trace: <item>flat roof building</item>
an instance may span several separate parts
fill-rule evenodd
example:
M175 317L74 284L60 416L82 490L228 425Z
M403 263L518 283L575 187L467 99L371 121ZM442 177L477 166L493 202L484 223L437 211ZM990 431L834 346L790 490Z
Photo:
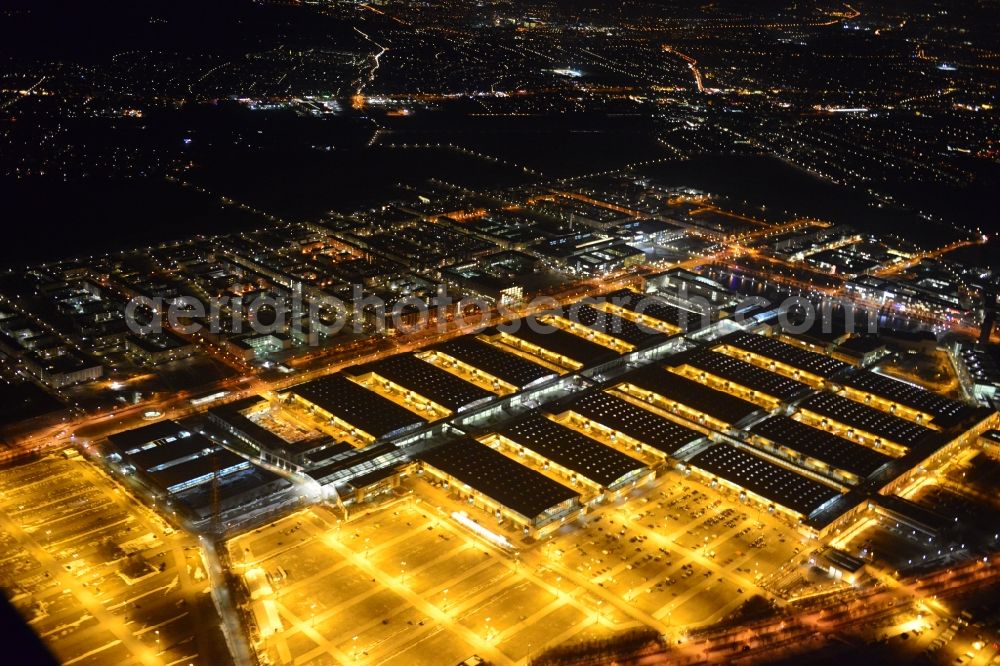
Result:
M178 504L186 507L197 521L206 520L215 513L216 496L219 519L227 523L241 518L241 512L249 505L289 489L292 485L288 480L268 470L256 467L248 460L223 448L203 435L173 421L165 421L109 436L108 440L113 450L112 460L119 461L127 472L133 472L155 493L168 495Z
M669 359L669 365L688 377L721 389L772 410L781 403L787 403L811 390L807 384L785 377L729 355L709 350L695 350L690 352L677 355Z
M367 474L403 462L404 456L401 449L389 442L384 442L361 449L355 449L340 452L323 461L316 467L305 472L310 478L325 486L341 484L359 476Z
M882 406L901 417L938 428L949 428L964 421L976 413L976 408L959 401L953 400L915 385L866 370L859 370L839 382L845 387L848 397L878 407Z
M620 354L606 347L550 325L540 322L535 318L525 318L499 328L488 329L482 334L490 341L508 345L518 350L531 354L570 370L578 370L585 367L592 367L616 358Z
M602 391L594 391L556 408L558 412L576 414L584 420L583 427L588 427L592 422L634 442L645 450L651 449L656 456L661 458L672 457L691 444L704 438L704 433L684 426L640 407L624 399Z
M168 443L190 435L189 429L177 422L170 420L164 420L130 430L107 436L109 441L119 454L124 455L155 447L162 443Z
M616 388L693 421L709 425L717 429L725 429L738 424L759 411L760 407L738 397L708 387L696 381L666 370L658 365L648 365L624 376Z
M640 326L635 322L612 313L601 310L584 303L568 306L563 313L563 317L590 329L622 341L635 348L644 348L658 343L666 339L667 335Z
M807 518L842 495L834 488L775 464L759 456L726 443L719 443L705 449L690 459L688 464L706 474L723 481L744 493L752 494L766 502L770 502L802 518Z
M749 431L753 443L782 451L794 461L815 468L840 472L840 476L853 483L865 479L894 459L888 455L805 424L785 416L775 416L752 426Z
M900 455L910 448L916 442L934 431L918 424L829 392L818 392L799 403L799 409L808 423L826 430L844 434L849 439L858 438L858 441L880 448L885 445L890 453Z
M341 374L334 374L291 388L288 394L326 419L338 421L343 427L359 429L376 440L388 439L418 428L425 424L425 420L408 410L352 381Z
M171 494L205 483L210 483L215 475L220 478L239 471L252 468L248 460L213 444L209 439L195 433L191 438L200 438L206 445L202 455L176 461L172 464L161 465L154 471L144 470L157 486Z
M387 380L438 405L454 413L462 412L492 400L496 395L437 367L409 353L395 355L382 360L346 369L343 373L363 380L370 375Z
M539 472L524 466L494 449L471 438L467 437L449 441L418 456L425 469L430 468L459 490L477 496L487 509L501 512L522 525L537 531L553 521L560 521L580 509L580 493L563 485Z
M691 332L697 330L705 317L695 312L679 308L652 294L640 294L628 289L621 289L605 295L602 299L614 308L618 308L667 324L678 332Z
M487 373L522 390L558 376L554 371L514 354L506 352L471 335L466 335L430 348Z
M736 331L719 339L715 350L766 368L792 378L810 382L815 386L849 369L850 365L826 355L815 352L781 341L775 337Z
M562 469L572 480L579 478L602 490L616 490L642 477L649 470L643 463L543 416L533 415L500 431L498 435L514 445L515 449L529 451L546 463L550 463Z
M137 450L124 456L137 470L142 470L146 472L155 472L165 467L197 458L206 454L217 448L215 443L196 433L190 433L164 444Z

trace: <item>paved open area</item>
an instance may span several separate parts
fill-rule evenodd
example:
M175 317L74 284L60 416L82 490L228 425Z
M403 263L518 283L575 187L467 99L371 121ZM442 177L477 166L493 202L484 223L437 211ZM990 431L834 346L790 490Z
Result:
M555 570L573 578L574 584L598 586L612 602L641 622L673 635L689 626L717 621L736 609L786 563L790 563L803 546L800 536L789 526L765 513L734 502L710 489L683 479L680 475L668 474L653 489L642 491L623 504L601 508L585 520L583 528L565 528L541 547Z
M229 547L235 569L251 579L262 569L272 594L253 603L274 602L280 625L276 633L258 637L261 656L274 663L378 663L406 665L456 663L476 653L497 663L514 663L545 646L563 641L601 618L571 593L561 592L554 576L542 578L512 558L500 555L429 506L410 497L359 520L339 524L334 514L322 508L310 509L230 541Z
M225 664L230 660L211 598L198 541L173 530L156 515L138 503L90 463L77 456L53 456L0 470L0 583L15 606L62 664Z
M342 521L338 512L322 507L311 508L231 540L228 546L235 571L242 574L253 597L249 604L259 656L272 663L328 664L454 664L476 653L496 664L526 663L528 656L555 644L599 638L641 625L679 636L688 627L713 622L732 612L759 589L757 584L794 559L802 545L795 531L774 517L734 502L673 472L651 485L639 489L629 498L601 508L537 543L517 542L517 553L499 548L449 517L464 508L437 487L419 479L405 482L402 496L379 509ZM468 514L490 530L491 516L471 508Z

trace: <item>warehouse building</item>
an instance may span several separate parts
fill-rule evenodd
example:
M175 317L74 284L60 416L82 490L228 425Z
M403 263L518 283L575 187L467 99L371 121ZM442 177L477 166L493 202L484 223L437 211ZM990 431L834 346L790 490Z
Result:
M718 430L726 430L744 423L760 411L758 406L741 398L706 386L699 382L668 371L656 364L646 366L624 376L621 383L615 389L695 423Z
M449 489L457 493L460 498L492 514L497 521L510 520L521 528L526 536L538 537L566 522L575 519L582 508L579 491L567 487L537 471L530 469L490 447L471 438L461 438L446 443L420 455L419 459L423 470L448 484Z
M506 352L472 335L459 337L429 349L434 352L479 370L487 376L495 378L519 391L525 390L557 378L559 373L515 354Z
M845 396L897 416L936 430L940 430L950 428L966 420L976 412L976 407L936 394L921 387L866 370L859 370L839 382L844 388Z
M585 303L579 303L566 308L561 318L578 325L577 331L589 336L593 332L612 338L617 342L609 348L629 351L646 348L663 342L668 336L664 333L651 330L647 327L641 326L631 319ZM610 346L602 342L601 336L595 336L595 341Z
M725 354L708 350L696 350L686 353L677 355L671 358L669 364L677 373L711 387L739 397L768 410L772 410L810 392L810 388L807 384L788 378Z
M914 443L934 431L918 424L829 392L818 392L799 403L799 416L805 423L886 452L897 457L905 454Z
M621 353L602 345L543 322L536 318L525 318L500 327L485 330L482 335L484 339L502 348L508 348L537 358L568 371L576 371L586 367L592 367L617 358Z
M488 444L495 444L519 457L526 457L544 470L551 469L561 477L567 479L572 487L581 487L589 490L586 494L599 502L607 494L630 488L652 479L653 473L643 463L617 450L594 440L541 415L532 415L483 440Z
M362 386L338 373L294 387L287 392L288 399L309 411L357 436L363 437L371 442L387 440L417 429L425 425L426 420L412 411Z
M708 317L691 310L683 309L651 294L641 294L628 289L621 289L605 295L598 307L630 319L645 327L671 335L683 332L693 332L710 323Z
M732 356L794 380L806 383L815 388L821 388L831 379L849 369L850 365L834 358L784 342L775 337L748 333L743 331L736 331L720 339L715 351Z
M772 512L781 511L797 519L804 521L834 503L842 494L838 489L769 461L744 449L725 443L719 443L705 449L690 459L684 467L697 473L713 487L723 487L736 491L742 501L754 502Z
M749 428L749 442L773 454L777 454L793 462L815 471L833 476L836 480L854 485L874 474L892 460L891 456L810 426L785 416L774 416Z
M693 444L704 439L705 434L643 408L624 398L601 391L593 391L566 404L555 405L550 409L558 421L617 448L646 456L661 462L674 459Z
M418 406L441 418L466 411L485 404L496 397L493 393L462 379L411 354L399 354L382 360L346 369L344 373L385 396L409 406Z

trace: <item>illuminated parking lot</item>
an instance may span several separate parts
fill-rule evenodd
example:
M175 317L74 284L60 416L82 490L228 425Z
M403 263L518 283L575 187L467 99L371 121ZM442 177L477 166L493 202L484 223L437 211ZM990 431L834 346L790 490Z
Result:
M264 571L270 581L271 594L252 603L273 602L280 622L277 632L257 637L260 655L276 663L333 660L338 663L451 664L477 653L498 663L514 663L547 645L569 638L598 618L587 612L582 601L560 593L558 588L511 558L502 556L425 503L405 501L356 521L338 525L335 515L323 509L308 510L229 542L229 547L237 572Z
M172 530L84 460L53 456L0 471L0 576L11 601L62 664L111 663L169 664L174 663L226 663L229 658L219 627L219 619L208 593L210 588L196 539Z
M518 529L498 524L489 513L467 506L435 480L411 478L404 483L401 496L379 509L344 522L335 511L321 507L309 509L228 542L235 571L242 574L254 596L245 606L255 628L251 633L260 656L273 663L456 664L474 653L497 664L526 663L527 657L557 644L603 637L635 627L650 626L670 636L682 637L688 629L724 618L755 593L794 559L804 543L788 523L670 472L653 486L644 486L628 499L604 506L537 542L522 538ZM450 514L465 510L485 528L510 540L517 551L505 549L463 527Z

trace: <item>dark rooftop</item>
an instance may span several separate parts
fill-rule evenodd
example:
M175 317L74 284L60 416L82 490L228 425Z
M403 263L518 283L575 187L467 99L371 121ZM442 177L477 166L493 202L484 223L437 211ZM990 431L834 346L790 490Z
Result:
M355 449L337 457L331 462L321 467L311 470L307 470L306 474L315 480L322 483L330 476L351 468L364 466L383 456L390 456L398 451L397 447L391 443L387 442L370 446L363 449Z
M844 385L859 390L874 394L901 405L915 409L931 415L935 424L942 427L949 427L958 423L975 413L975 408L962 402L950 399L917 386L866 370L859 370L840 382Z
M291 392L310 402L378 439L401 433L425 423L419 416L383 397L359 385L340 374L334 374L292 388Z
M694 456L689 462L693 466L715 475L782 506L806 516L811 514L827 502L841 496L838 491L819 482L772 463L758 456L725 443L719 443L708 448Z
M141 447L147 444L172 437L178 438L181 432L188 430L178 422L169 420L161 421L137 428L108 436L108 440L120 453L124 453L135 448Z
M521 445L539 455L605 488L611 488L627 474L645 468L641 462L542 416L537 415L530 417L503 430L499 434Z
M213 501L213 494L216 493L220 506L224 511L230 499L238 499L242 496L254 493L263 495L266 487L271 493L285 490L291 486L291 482L270 470L258 467L250 467L220 478L214 492L211 484L201 484L179 491L173 495L175 501L185 505L203 515L210 512Z
M854 474L861 478L865 478L893 459L874 450L784 416L775 416L753 426L749 431L778 445L782 446L841 470Z
M564 407L585 417L635 439L668 455L672 455L688 444L704 437L702 433L683 426L637 406L625 400L602 391L595 391L573 401Z
M822 553L823 557L838 568L851 573L855 573L864 567L866 561L842 550L832 548L828 548Z
M828 378L851 367L849 364L819 353L814 352L783 342L777 338L738 331L719 339L718 344L726 344L785 364L824 378Z
M936 531L941 530L953 525L954 521L935 511L910 500L894 495L877 494L873 499L886 510L917 524Z
M537 346L575 361L585 366L594 366L619 356L616 352L601 345L548 325L538 322L532 318L520 319L519 326L511 335Z
M171 442L138 451L131 455L127 456L129 460L136 469L147 471L172 462L219 448L216 444L199 433L193 433L186 437L179 438Z
M555 373L546 368L531 362L521 357L504 351L470 335L457 338L436 346L433 349L492 375L521 389L547 377L554 377Z
M761 408L742 399L710 388L702 384L668 371L658 365L648 365L620 378L623 383L630 383L659 395L667 399L684 405L728 424L737 423Z
M841 352L845 352L855 356L861 356L885 347L885 343L880 340L876 335L864 335L852 337L837 346L837 350Z
M346 369L345 373L358 377L373 372L454 412L461 411L482 402L497 397L492 393L418 358L411 353L395 355L385 359Z
M603 311L586 304L576 304L565 309L563 316L570 320L628 343L636 347L645 347L666 339L666 335L638 325L634 322Z
M882 439L907 447L912 447L914 443L933 431L920 425L829 392L819 392L807 398L798 405L802 408L811 411L850 427L862 430Z
M699 329L702 319L700 315L677 307L651 294L639 294L627 289L622 289L605 295L604 299L610 303L631 311L643 314L657 320L680 327L682 331L694 331Z
M151 478L161 487L167 489L180 484L194 480L207 475L218 474L221 478L228 469L237 466L247 466L251 464L241 457L221 447L217 447L212 452L200 457L150 473Z
M782 376L722 353L706 350L694 350L696 351L675 356L669 360L670 366L677 367L685 363L716 377L727 380L777 399L785 403L810 390L808 385Z
M451 441L419 455L421 460L529 519L533 519L560 503L579 497L578 493L536 471L526 467L472 438L463 438Z

